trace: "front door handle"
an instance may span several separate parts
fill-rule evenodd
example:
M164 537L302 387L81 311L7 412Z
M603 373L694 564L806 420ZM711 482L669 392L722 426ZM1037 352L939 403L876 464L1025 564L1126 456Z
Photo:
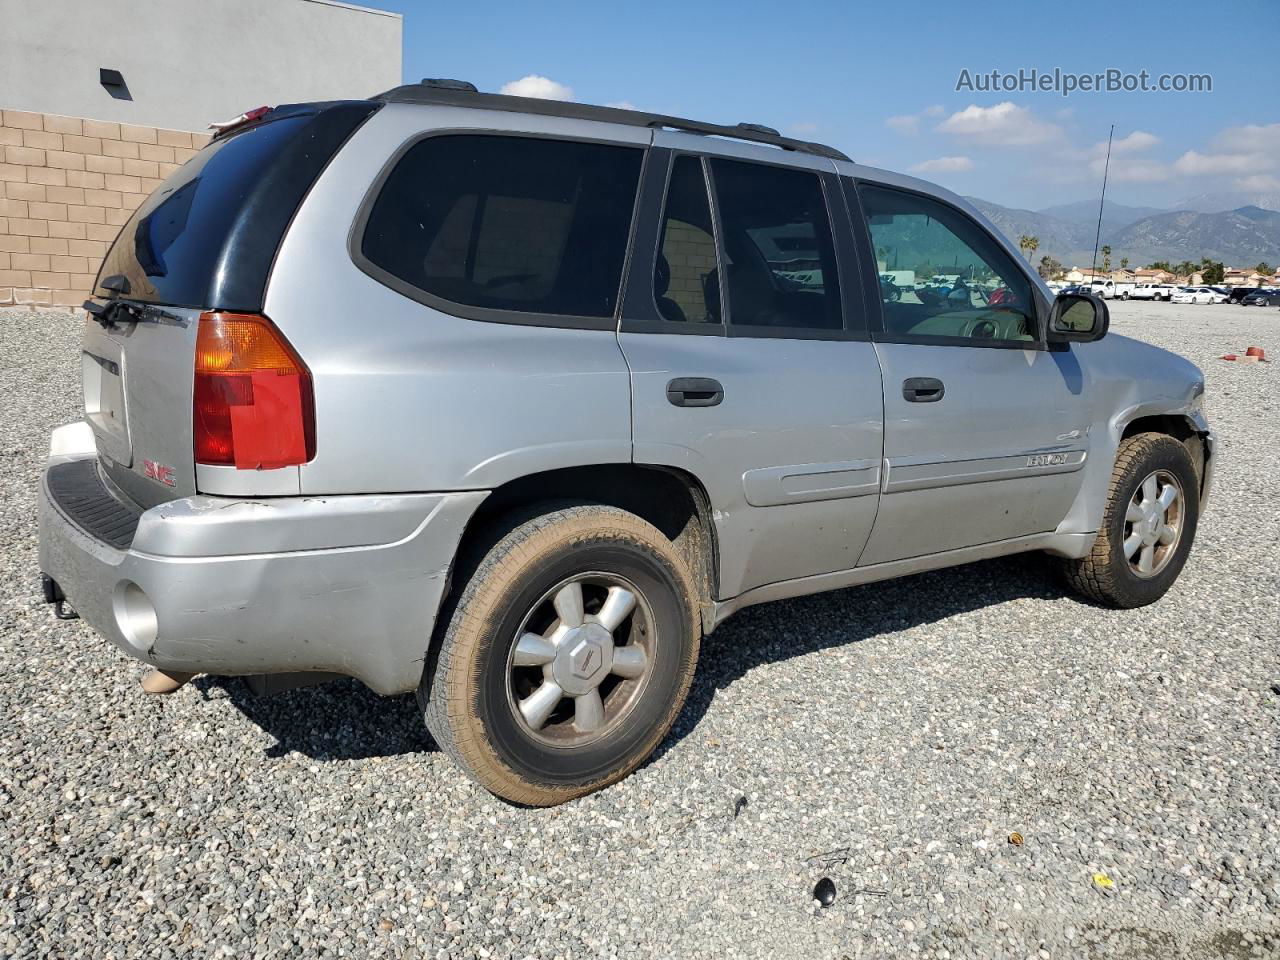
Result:
M929 377L914 377L904 380L902 387L903 398L909 402L937 402L944 396L945 388L941 380Z
M684 407L706 407L719 405L723 401L724 393L722 385L716 379L697 377L672 379L667 385L666 390L667 399L672 405Z

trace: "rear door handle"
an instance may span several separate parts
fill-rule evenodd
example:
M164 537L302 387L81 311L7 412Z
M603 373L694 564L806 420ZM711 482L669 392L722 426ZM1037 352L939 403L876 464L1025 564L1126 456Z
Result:
M709 378L691 377L673 379L667 384L666 391L667 400L673 405L684 407L706 407L720 405L724 396L723 388L719 381Z
M914 377L904 380L902 387L903 398L909 402L937 402L944 396L945 388L941 380L929 377Z

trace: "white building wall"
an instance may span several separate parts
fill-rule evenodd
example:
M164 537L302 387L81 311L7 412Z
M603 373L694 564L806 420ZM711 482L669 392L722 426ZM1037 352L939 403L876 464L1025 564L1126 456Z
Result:
M367 97L401 83L402 19L399 15L326 0L0 0L0 108L194 131L262 104ZM115 99L99 82L100 67L120 70L132 99Z

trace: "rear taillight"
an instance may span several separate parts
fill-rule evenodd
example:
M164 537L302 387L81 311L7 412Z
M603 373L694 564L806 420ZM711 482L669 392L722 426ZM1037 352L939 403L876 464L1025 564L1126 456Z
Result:
M193 414L195 461L204 465L231 465L241 469L268 469L303 464L314 456L314 402L310 372L277 329L263 316L221 312L207 312L200 315L196 347Z

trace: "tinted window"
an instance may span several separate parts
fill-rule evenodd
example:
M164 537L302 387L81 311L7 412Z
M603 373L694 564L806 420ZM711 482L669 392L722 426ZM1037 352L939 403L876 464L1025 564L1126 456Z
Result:
M838 279L831 232L821 183L816 173L738 161L715 159L711 160L726 262L730 324L744 326L825 329L839 329L843 326Z
M583 317L608 317L614 314L643 152L636 148L505 136L459 135L426 138L409 149L391 172L371 210L362 241L362 253L374 265L416 289L454 303L484 308Z
M716 247L706 184L701 161L692 156L680 156L675 160L669 182L661 234L661 245L655 265L654 288L655 299L663 319L674 322L721 324L721 316Z
M915 194L863 185L859 190L877 262L886 334L909 340L943 337L962 338L981 346L985 342L1024 342L1038 339L1030 282L985 230L949 206Z
M206 146L178 170L140 206L122 230L103 263L98 279L120 274L128 278L130 299L192 307L228 306L211 301L211 288L215 285L228 239L244 217L254 191L262 185L265 172L312 118L297 116L268 122ZM273 234L269 249L261 253L263 280L280 235L259 218L256 230L260 242L266 234ZM311 180L299 186L290 214ZM250 303L235 306L253 308Z

